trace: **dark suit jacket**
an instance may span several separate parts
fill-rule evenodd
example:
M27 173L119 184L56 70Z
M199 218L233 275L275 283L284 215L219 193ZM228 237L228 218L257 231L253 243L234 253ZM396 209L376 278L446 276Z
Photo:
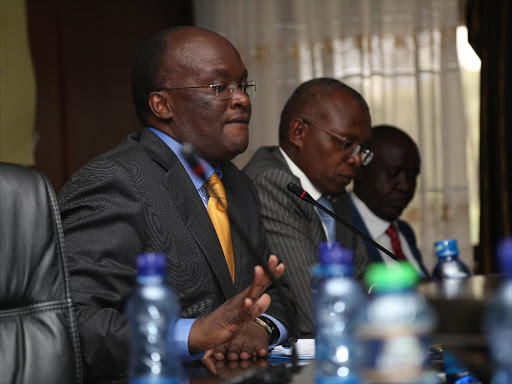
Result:
M321 221L313 205L298 198L286 189L287 184L293 182L300 186L300 180L292 174L278 147L260 147L244 169L256 186L261 201L263 222L267 230L270 248L285 263L286 268L284 276L290 287L297 306L297 326L305 337L313 333L313 321L311 312L310 267L317 262L317 247L320 242L325 242L326 238ZM344 246L353 249L355 253L355 275L359 277L364 272L368 259L362 240L347 228L337 222L336 227L337 240ZM351 223L351 214L348 193L344 192L340 196L335 196L332 200L335 213Z
M202 201L182 164L162 140L145 128L141 133L129 135L119 146L91 161L76 172L66 184L60 194L59 199L70 269L72 296L75 304L84 357L89 377L115 377L125 371L129 347L129 336L124 313L126 301L135 283L135 255L149 251L164 252L167 256L167 282L179 299L182 317L193 318L206 316L227 300L244 289L252 282L255 265L267 260L269 253L262 224L257 193L249 178L230 163L224 165L222 181L227 195L235 260L235 283L233 284L214 228ZM272 305L267 312L288 326L287 315L282 302L287 298L277 297L271 288Z
M425 275L425 276L429 276L428 270L426 268L423 263L420 251L417 248L416 241L413 229L404 221L400 220L397 220L399 230L404 236L408 243L410 249L420 268ZM354 226L363 233L369 237L371 237L362 217L351 199L351 206ZM372 262L383 262L382 258L377 248L367 242L365 242L369 257Z

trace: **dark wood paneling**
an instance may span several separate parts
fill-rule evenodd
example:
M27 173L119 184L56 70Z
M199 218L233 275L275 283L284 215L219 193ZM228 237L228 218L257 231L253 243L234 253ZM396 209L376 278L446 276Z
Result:
M118 144L127 134L140 129L131 100L130 77L132 61L136 52L147 38L165 28L175 25L192 25L192 2L184 0L139 0L135 1L117 0L97 0L49 1L27 0L31 43L38 87L38 108L36 116L36 129L40 138L36 153L36 166L49 175L57 191L76 169L95 156Z

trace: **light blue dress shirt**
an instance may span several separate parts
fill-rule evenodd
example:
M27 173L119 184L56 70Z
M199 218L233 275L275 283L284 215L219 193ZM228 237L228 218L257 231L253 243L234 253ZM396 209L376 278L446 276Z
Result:
M194 173L182 154L182 145L171 137L160 131L154 128L146 127L151 131L157 135L173 152L177 157L185 169L192 181L206 209L208 204L209 195L204 186L205 181L199 177ZM174 335L177 349L180 356L184 361L198 359L204 355L204 352L194 354L190 355L188 347L188 339L191 328L196 319L185 318L181 318L176 323ZM264 314L276 324L280 332L280 338L272 345L268 347L271 348L276 345L280 344L288 339L288 330L279 320L267 314ZM205 171L205 178L208 179L214 172L218 174L219 178L222 178L222 171L218 167L214 168L207 162L200 158L197 158Z
M325 226L327 234L327 242L336 242L336 224L335 219L320 209L315 207L319 215ZM323 194L317 201L319 203L329 210L329 211L334 212L333 206L330 200Z

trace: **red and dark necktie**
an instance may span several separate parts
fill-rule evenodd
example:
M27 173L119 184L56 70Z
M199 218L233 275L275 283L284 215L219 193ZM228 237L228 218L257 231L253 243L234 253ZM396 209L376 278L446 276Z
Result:
M396 227L392 224L390 224L385 233L388 235L391 241L391 244L393 252L397 257L398 260L407 260L402 250L400 243L400 241Z

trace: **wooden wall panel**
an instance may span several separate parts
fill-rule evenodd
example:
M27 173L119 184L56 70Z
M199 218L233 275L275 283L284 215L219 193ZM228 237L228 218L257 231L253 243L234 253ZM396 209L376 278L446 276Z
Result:
M131 100L130 77L132 62L136 52L146 38L165 28L175 25L189 25L193 23L191 2L184 0L138 0L134 1L120 0L51 0L45 1L27 0L27 4L32 51L35 65L38 90L38 107L36 115L36 129L40 138L36 153L36 166L49 175L57 191L76 169L95 156L115 146L129 133L140 129Z

